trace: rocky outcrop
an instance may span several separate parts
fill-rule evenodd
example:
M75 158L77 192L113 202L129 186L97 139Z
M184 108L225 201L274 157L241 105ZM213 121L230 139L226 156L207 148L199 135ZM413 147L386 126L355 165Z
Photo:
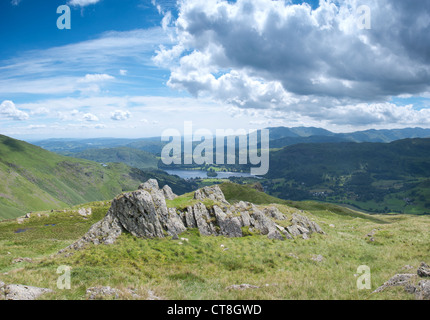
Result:
M194 194L194 199L202 201L206 199L209 199L226 205L230 205L229 204L226 200L223 193L219 187L218 185L213 185L215 186L206 187L196 190Z
M34 300L43 294L53 292L52 290L45 288L41 288L30 286L21 285L13 284L7 285L0 281L0 295L1 295L0 299L7 300Z
M197 228L202 236L210 236L243 237L243 227L249 232L264 235L271 239L284 240L300 236L306 239L313 233L324 233L316 223L303 216L294 214L291 220L291 225L285 228L275 223L274 220L287 220L287 217L274 207L260 209L252 203L242 201L234 205L229 204L219 186L204 187L196 191L191 205L181 210L174 208L168 208L166 204L166 193L170 198L175 197L168 185L160 189L156 180L151 179L139 186L139 190L122 194L115 198L105 218L93 225L84 237L61 252L71 249L79 249L89 243L100 244L112 244L122 232L126 231L137 237L144 238L162 238L168 236L175 237L188 229Z
M160 191L159 184L158 186L158 181L154 179L149 179L148 181L144 183L139 186L139 190L145 190L149 192L158 191ZM176 199L177 195L173 193L172 189L167 185L165 185L161 190L166 200L171 200Z
M397 287L399 286L404 287L405 291L411 294L415 294L415 298L418 300L430 300L430 280L424 279L430 276L429 271L430 271L429 266L425 263L421 263L420 267L417 269L417 273L413 274L397 274L391 278L381 286L374 291L374 293L378 293L383 291L391 287Z

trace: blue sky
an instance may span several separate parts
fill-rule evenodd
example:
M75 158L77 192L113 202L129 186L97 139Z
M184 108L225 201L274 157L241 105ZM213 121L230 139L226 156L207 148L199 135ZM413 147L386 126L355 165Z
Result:
M233 128L255 129L270 126L316 126L339 132L375 128L430 127L430 50L430 5L421 1L413 1L406 6L389 0L373 1L296 1L242 0L235 1L213 0L60 0L5 0L0 2L0 133L21 139L40 139L54 137L137 137L158 136L166 128L182 129L184 121L193 121L194 126L211 130ZM65 4L71 8L71 30L57 29L57 7ZM357 29L357 7L364 4L371 9L371 30Z

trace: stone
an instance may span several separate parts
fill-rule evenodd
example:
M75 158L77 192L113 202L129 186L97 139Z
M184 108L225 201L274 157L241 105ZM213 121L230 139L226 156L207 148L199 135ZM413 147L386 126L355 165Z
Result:
M220 234L229 237L242 237L243 235L241 227L241 222L239 218L231 215L231 211L229 214L224 213L218 206L214 206L213 208L215 216L216 219L220 229Z
M210 220L211 218L208 211L206 207L203 203L199 202L194 205L193 210L196 223L199 230L200 234L206 236L213 235L215 231L215 229Z
M323 261L324 259L325 258L321 255L313 255L311 259L312 260L319 263Z
M285 220L287 219L285 215L279 211L279 209L275 207L268 207L270 208L265 208L263 211L267 216L273 219L278 220Z
M33 260L30 258L25 257L23 258L20 257L16 258L12 260L12 264L23 262L33 263Z
M196 190L194 195L194 199L202 201L205 199L209 199L226 205L230 205L229 204L226 200L223 193L218 185L213 185L215 186L210 186L206 187Z
M430 277L430 266L423 262L417 270L417 272L418 276L423 277Z
M53 292L52 290L45 288L41 288L30 286L12 284L10 285L5 285L3 291L5 296L5 300L34 300L36 299L43 294Z
M156 296L154 292L152 290L148 290L148 292L147 290L148 296L146 300L163 300L160 297Z
M415 298L418 300L430 300L430 280L423 280L419 282L418 285L417 289L415 293Z
M151 191L154 190L159 190L159 188L158 181L155 179L150 179L144 183L140 185L139 185L138 189L141 190Z
M5 283L1 281L0 282L0 300L5 300Z
M291 221L293 225L297 225L302 227L308 229L310 233L317 233L324 234L324 232L318 224L308 218L304 216L300 215L294 213Z
M100 300L108 298L109 299L118 299L121 293L121 291L117 289L109 287L110 286L95 286L97 287L92 287L87 289L86 292L87 298L90 300Z
M177 196L177 195L173 193L172 189L167 185L165 185L162 189L164 195L167 200L174 200Z
M278 230L273 230L269 232L267 236L270 239L281 240L285 240L285 239L282 235Z
M90 216L92 213L92 209L90 208L81 208L78 210L78 214L84 217Z
M406 286L411 285L413 280L416 279L417 275L415 274L397 274L391 278L381 286L377 288L374 292L375 293L381 292L387 288L397 286Z
M240 290L253 289L257 289L261 287L253 285L247 284L241 284L239 285L232 285L227 287L226 289L229 290Z

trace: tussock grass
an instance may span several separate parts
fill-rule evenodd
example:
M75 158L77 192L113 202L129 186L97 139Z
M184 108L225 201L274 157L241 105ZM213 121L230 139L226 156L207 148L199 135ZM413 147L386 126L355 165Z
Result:
M387 290L378 294L370 293L395 274L403 272L402 267L406 265L418 266L421 261L430 262L429 242L430 218L425 216L376 216L371 219L361 216L342 215L323 206L303 213L316 221L327 234L323 235L315 234L308 240L299 239L284 241L269 240L266 236L251 234L243 238L201 237L197 230L189 230L178 236L189 240L153 239L139 239L129 234L122 234L114 245L91 246L68 257L54 255L57 251L67 246L82 236L90 226L105 215L109 207L109 202L87 204L92 208L93 215L86 220L74 210L50 213L46 216L34 216L21 224L12 221L0 222L0 278L3 282L39 286L53 289L54 293L44 295L40 299L86 299L85 293L87 288L95 286L109 286L122 290L121 299L136 299L127 290L132 289L143 299L148 298L148 289L163 299L366 299L414 299L410 295L399 289ZM372 290L358 290L356 273L359 265L368 265L371 270ZM59 265L71 266L71 290L59 290L56 286L58 275L56 271ZM169 206L184 206L192 200L192 193L169 202ZM228 286L243 283L257 285L259 289L239 290L226 290ZM298 209L278 202L277 207L288 215ZM28 257L33 259L33 263L24 262L11 264L16 257ZM325 258L320 263L311 259L316 255L321 255ZM374 242L366 235L373 231ZM19 233L14 233L19 228L29 230ZM378 218L386 224L379 223Z

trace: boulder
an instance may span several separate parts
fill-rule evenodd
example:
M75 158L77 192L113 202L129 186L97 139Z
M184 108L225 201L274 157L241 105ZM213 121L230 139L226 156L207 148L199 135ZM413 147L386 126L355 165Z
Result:
M381 286L377 288L374 292L375 293L381 292L385 290L386 288L398 286L403 286L405 287L413 285L413 280L415 280L417 276L416 274L396 274Z
M172 189L167 185L165 185L162 189L164 195L167 200L174 200L177 196L177 195L173 193Z
M90 216L92 213L92 209L90 208L81 208L78 210L78 214L84 217Z
M206 187L196 190L194 195L194 199L202 201L206 199L209 199L226 205L230 205L229 204L226 200L222 191L217 184L213 186L210 186Z
M53 292L52 290L45 288L41 288L29 286L12 284L10 285L4 286L4 287L3 291L5 296L5 300L34 300L38 298L40 296L46 293Z
M278 220L285 220L287 219L285 215L279 211L279 209L275 207L268 207L270 208L265 208L263 211L267 216L273 219Z
M121 291L117 289L109 287L110 286L98 286L96 287L92 287L87 289L86 292L87 299L92 300L113 299L118 299L120 295Z
M415 294L415 296L417 300L430 300L430 280L423 280L418 283L418 286Z
M151 192L149 191L155 190L159 190L159 188L158 181L155 179L149 179L144 183L140 184L138 188L140 190L145 190Z
M423 262L417 270L417 272L418 276L423 277L430 277L430 266Z

